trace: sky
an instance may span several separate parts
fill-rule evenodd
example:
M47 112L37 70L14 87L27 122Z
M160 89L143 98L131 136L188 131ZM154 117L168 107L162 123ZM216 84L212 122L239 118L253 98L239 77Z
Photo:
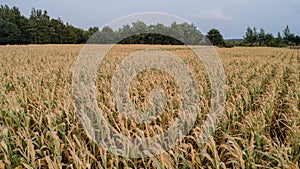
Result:
M191 23L194 23L202 32L207 33L210 29L215 28L220 30L222 34L226 39L237 38L242 38L248 26L252 27L263 28L267 32L277 35L277 32L282 31L288 24L292 33L300 35L300 0L213 0L137 0L108 0L106 1L98 0L14 0L0 0L1 5L6 4L11 7L16 5L24 16L28 17L32 8L46 10L52 19L60 17L63 21L80 28L87 29L92 26L103 27L112 21L122 17L136 13L151 12L163 12L183 18Z

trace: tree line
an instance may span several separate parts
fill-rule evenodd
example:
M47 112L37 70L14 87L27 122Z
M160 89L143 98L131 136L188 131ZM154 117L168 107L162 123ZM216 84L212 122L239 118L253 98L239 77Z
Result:
M257 30L256 28L247 28L245 35L241 41L233 40L229 41L224 39L222 35L218 29L212 29L205 35L200 32L194 24L180 23L173 22L169 27L159 23L155 25L147 25L141 21L137 21L129 25L125 25L121 28L115 30L107 26L103 27L101 30L97 27L91 27L87 30L75 27L67 23L64 23L59 17L58 19L50 18L46 10L37 9L33 8L29 17L27 18L21 14L20 10L16 7L11 8L6 5L1 5L0 10L0 45L13 44L72 44L91 43L110 44L114 43L127 44L170 44L175 45L188 44L192 45L203 44L211 44L222 47L245 46L265 46L282 47L300 44L300 37L290 32L288 25L281 34L279 31L276 38L270 33L266 33L264 29Z
M21 14L20 10L16 7L11 8L6 5L0 5L0 45L11 44L66 44L95 43L107 44L112 43L119 43L126 44L130 43L141 44L182 44L183 42L187 44L198 44L204 36L202 34L195 25L186 23L179 24L175 22L168 26L161 24L147 26L143 21L138 21L129 25L125 25L117 30L114 30L107 26L103 27L100 31L98 27L91 27L87 30L75 27L67 23L65 24L59 17L58 19L50 18L47 11L33 8L29 17L27 18Z
M21 14L19 9L16 7L9 8L6 4L5 6L1 5L0 10L0 44L52 44L85 43L89 36L93 35L95 29L91 28L87 31L82 30L84 29L77 28L67 23L65 25L60 18L56 19L51 19L46 10L43 11L39 9L32 9L29 18L27 18Z
M258 32L256 27L252 28L248 27L244 37L244 39L241 45L248 46L263 46L278 47L291 46L295 46L300 44L300 36L296 35L293 33L291 31L288 25L287 25L285 29L281 32L283 33L279 32L277 33L277 37L274 37L274 35L270 33L266 33L266 31L265 30L261 28Z

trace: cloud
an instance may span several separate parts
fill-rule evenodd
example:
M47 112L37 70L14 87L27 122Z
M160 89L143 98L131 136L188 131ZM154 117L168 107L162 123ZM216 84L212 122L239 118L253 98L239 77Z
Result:
M244 5L248 5L249 4L249 0L235 0L235 1Z
M189 16L196 19L211 20L229 21L234 20L234 18L230 16L225 15L221 10L212 9L214 10L210 10L202 11L197 14L190 14Z

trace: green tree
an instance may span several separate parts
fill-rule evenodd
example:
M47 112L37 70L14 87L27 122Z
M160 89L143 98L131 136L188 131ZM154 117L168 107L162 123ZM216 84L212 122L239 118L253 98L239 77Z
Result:
M148 28L152 34L148 34L147 37L147 43L152 44L170 44L168 34L169 36L169 29L164 25L159 23L155 25L150 25Z
M272 34L268 33L265 35L265 38L263 42L264 45L271 47L273 47L278 46L276 44L276 40L274 36Z
M77 38L76 34L74 30L74 27L71 25L70 25L67 23L65 27L65 33L64 35L65 43L70 44L75 44L76 42L76 38Z
M278 31L277 36L275 39L275 45L273 46L278 47L282 47L283 45L283 39L280 32L279 33Z
M123 26L123 27L118 29L118 31L116 33L116 37L118 42L120 43L127 44L125 43L130 43L129 40L130 40L129 36L130 38L133 34L133 31L131 26L128 24L124 25Z
M114 30L108 26L105 26L105 28L104 26L97 37L98 39L97 38L97 43L108 44L115 43L115 41L116 39Z
M256 42L257 44L258 39L258 35L257 31L255 27L252 29L249 27L248 27L244 37L244 43L250 46L253 46Z
M135 35L133 39L135 40L131 40L131 43L141 44L145 44L146 42L145 43L146 38L145 40L146 35L145 35L148 31L148 26L142 21L137 21L132 24L133 26L132 25L132 30Z
M0 44L17 44L19 41L21 33L19 29L16 24L15 24L11 22L7 22L4 20L0 18Z
M1 5L0 10L0 44L19 44L21 43L21 39L22 33L18 25L21 18L21 16L20 12L18 8L14 7L11 10L6 4L5 6Z
M207 34L207 38L209 39L212 44L212 45L219 46L224 46L225 44L225 43L224 39L219 30L215 29L211 29Z
M47 10L43 11L39 9L32 8L31 13L29 20L29 30L31 43L40 44L50 43L51 42L50 31L50 16L48 16Z
M259 34L258 32L257 41L258 42L260 46L265 46L266 44L266 34L265 30L261 28Z
M60 18L56 19L51 19L50 24L50 29L49 27L50 35L50 42L56 44L62 44L64 42L63 38L64 38L65 26L63 22Z
M20 37L19 44L26 44L30 43L30 37L28 29L28 20L25 16L21 16L18 20L18 23L17 24L21 34Z
M173 22L171 25L171 26L168 32L169 32L171 37L177 37L175 38L182 42L184 41L184 30L183 30L181 25L176 23L177 22Z
M283 43L286 45L296 45L295 40L295 35L292 33L291 32L289 26L287 25L285 29L283 31Z

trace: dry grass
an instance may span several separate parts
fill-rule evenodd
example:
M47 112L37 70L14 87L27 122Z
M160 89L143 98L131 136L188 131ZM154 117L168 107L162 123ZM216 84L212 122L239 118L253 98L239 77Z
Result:
M210 100L209 82L203 66L193 60L193 55L190 51L178 46L172 47L162 46L171 52L180 56L197 75L197 81L201 86L201 109L200 116L195 127L181 143L167 153L150 158L136 159L121 157L111 154L100 148L87 137L77 118L72 101L72 73L74 64L82 46L78 45L31 45L27 46L0 46L0 168L13 168L17 167L26 168L299 168L300 162L300 55L299 50L271 48L243 48L217 49L223 63L227 79L228 88L226 92L227 99L223 118L214 135L207 144L200 144L197 139L201 132L201 122L210 105ZM161 72L153 70L145 71L133 79L130 90L131 99L139 109L144 110L150 106L146 96L152 90L158 88L164 88L168 97L167 107L161 117L151 124L137 124L125 121L110 103L111 96L108 91L110 87L110 81L117 64L128 54L146 46L123 46L118 47L101 64L97 83L99 107L105 109L106 117L115 129L129 136L139 135L139 130L145 131L145 138L166 130L173 121L177 114L180 101L176 84L171 77Z

